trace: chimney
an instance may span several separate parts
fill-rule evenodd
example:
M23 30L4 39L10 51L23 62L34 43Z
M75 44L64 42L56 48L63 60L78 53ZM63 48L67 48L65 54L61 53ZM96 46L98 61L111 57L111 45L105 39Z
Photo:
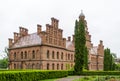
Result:
M91 47L93 47L93 43L91 43Z
M25 36L28 35L28 29L24 28Z
M41 28L42 26L38 24L37 25L37 34L40 34L41 32Z
M53 17L51 19L51 25L54 27L58 28L58 24L59 20L58 20Z
M28 35L28 29L21 27L19 27L20 36L22 36L20 37Z
M71 41L71 37L69 35L68 40L69 41Z
M9 38L8 41L9 39L9 48L12 47L13 43L13 39Z
M63 47L66 47L66 38L63 38Z
M103 43L102 39L101 41L100 39L100 45L104 44Z
M14 42L17 42L19 38L19 33L14 32Z
M73 37L72 43L73 42L75 41L75 35L72 35Z

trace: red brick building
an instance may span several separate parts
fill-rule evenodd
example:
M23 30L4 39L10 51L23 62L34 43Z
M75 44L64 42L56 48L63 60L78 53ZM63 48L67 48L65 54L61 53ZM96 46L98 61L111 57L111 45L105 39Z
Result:
M46 31L42 31L42 27L41 25L37 25L37 32L30 34L28 33L28 29L27 29L23 27L19 27L19 33L14 32L14 39L9 39L9 69L31 69L56 70L64 70L72 68L74 65L74 34L72 38L72 40L70 36L66 41L66 38L63 38L63 30L58 27L59 22L60 21L54 18L51 18L51 24L46 24ZM92 70L101 70L103 69L103 65L104 47L102 41L99 42L101 43L97 46L95 48L91 42L91 36L88 31L87 24L86 20L84 20L86 25L86 45L89 51L89 65L89 69ZM83 13L81 12L79 19L84 19L85 17Z

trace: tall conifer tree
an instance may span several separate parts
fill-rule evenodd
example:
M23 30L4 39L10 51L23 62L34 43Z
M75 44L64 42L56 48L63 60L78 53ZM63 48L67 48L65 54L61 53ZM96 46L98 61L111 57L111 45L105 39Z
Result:
M108 71L116 69L115 68L114 66L115 66L114 60L113 53L111 53L109 48L108 48L104 50L104 71Z
M88 69L88 51L87 47L85 47L84 60L84 67L87 71Z
M75 37L75 64L74 69L76 74L80 74L78 73L82 72L84 64L84 60L85 48L86 41L85 32L84 16L82 12L79 18L79 21L76 20L75 25L75 33L74 31Z

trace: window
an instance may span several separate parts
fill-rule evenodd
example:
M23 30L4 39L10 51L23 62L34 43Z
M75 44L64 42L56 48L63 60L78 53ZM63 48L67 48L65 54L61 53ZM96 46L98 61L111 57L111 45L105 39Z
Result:
M49 63L47 63L47 70L49 70Z
M61 64L61 70L63 70L63 64Z
M63 59L63 51L61 54L61 59Z
M52 65L52 70L54 70L54 62Z
M54 51L52 51L52 59L54 59Z
M14 54L14 60L16 60L16 51Z
M15 63L14 65L14 69L16 69L17 68Z
M57 64L57 70L59 70L59 64Z
M71 54L71 60L73 60L73 54Z
M39 69L40 66L38 62L36 65L36 69Z
M73 64L71 64L71 67L73 67Z
M32 69L35 69L35 64L33 62L32 67Z
M47 50L47 59L49 59L49 50Z
M59 52L57 52L57 59L59 59Z
M28 67L28 69L31 69L31 66L29 62Z
M25 59L27 59L27 52L25 50Z
M68 54L68 60L70 60L70 54Z
M32 53L32 57L34 60L35 56L35 51L33 49Z
M66 54L66 61L67 59L67 52Z
M23 52L21 52L21 59L23 59Z

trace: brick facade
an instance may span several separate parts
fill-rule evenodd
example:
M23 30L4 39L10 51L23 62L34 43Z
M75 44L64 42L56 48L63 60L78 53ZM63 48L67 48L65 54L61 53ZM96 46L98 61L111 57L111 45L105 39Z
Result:
M46 25L46 31L42 31L42 27L41 25L37 25L37 31L36 33L28 34L28 29L27 29L23 27L19 27L19 33L14 32L14 39L9 39L9 69L35 69L52 70L64 70L68 69L73 68L74 64L74 34L71 41L71 37L68 37L67 41L66 38L63 38L63 30L58 27L59 22L60 21L54 18L51 18L51 25L47 24ZM89 51L89 53L88 57L89 63L88 65L90 70L101 70L103 69L103 65L104 47L102 41L100 41L100 44L96 47L95 48L91 42L91 36L88 31L87 24L86 20L85 19L86 33L86 45ZM85 17L82 12L79 18L79 19L81 18L85 18Z

